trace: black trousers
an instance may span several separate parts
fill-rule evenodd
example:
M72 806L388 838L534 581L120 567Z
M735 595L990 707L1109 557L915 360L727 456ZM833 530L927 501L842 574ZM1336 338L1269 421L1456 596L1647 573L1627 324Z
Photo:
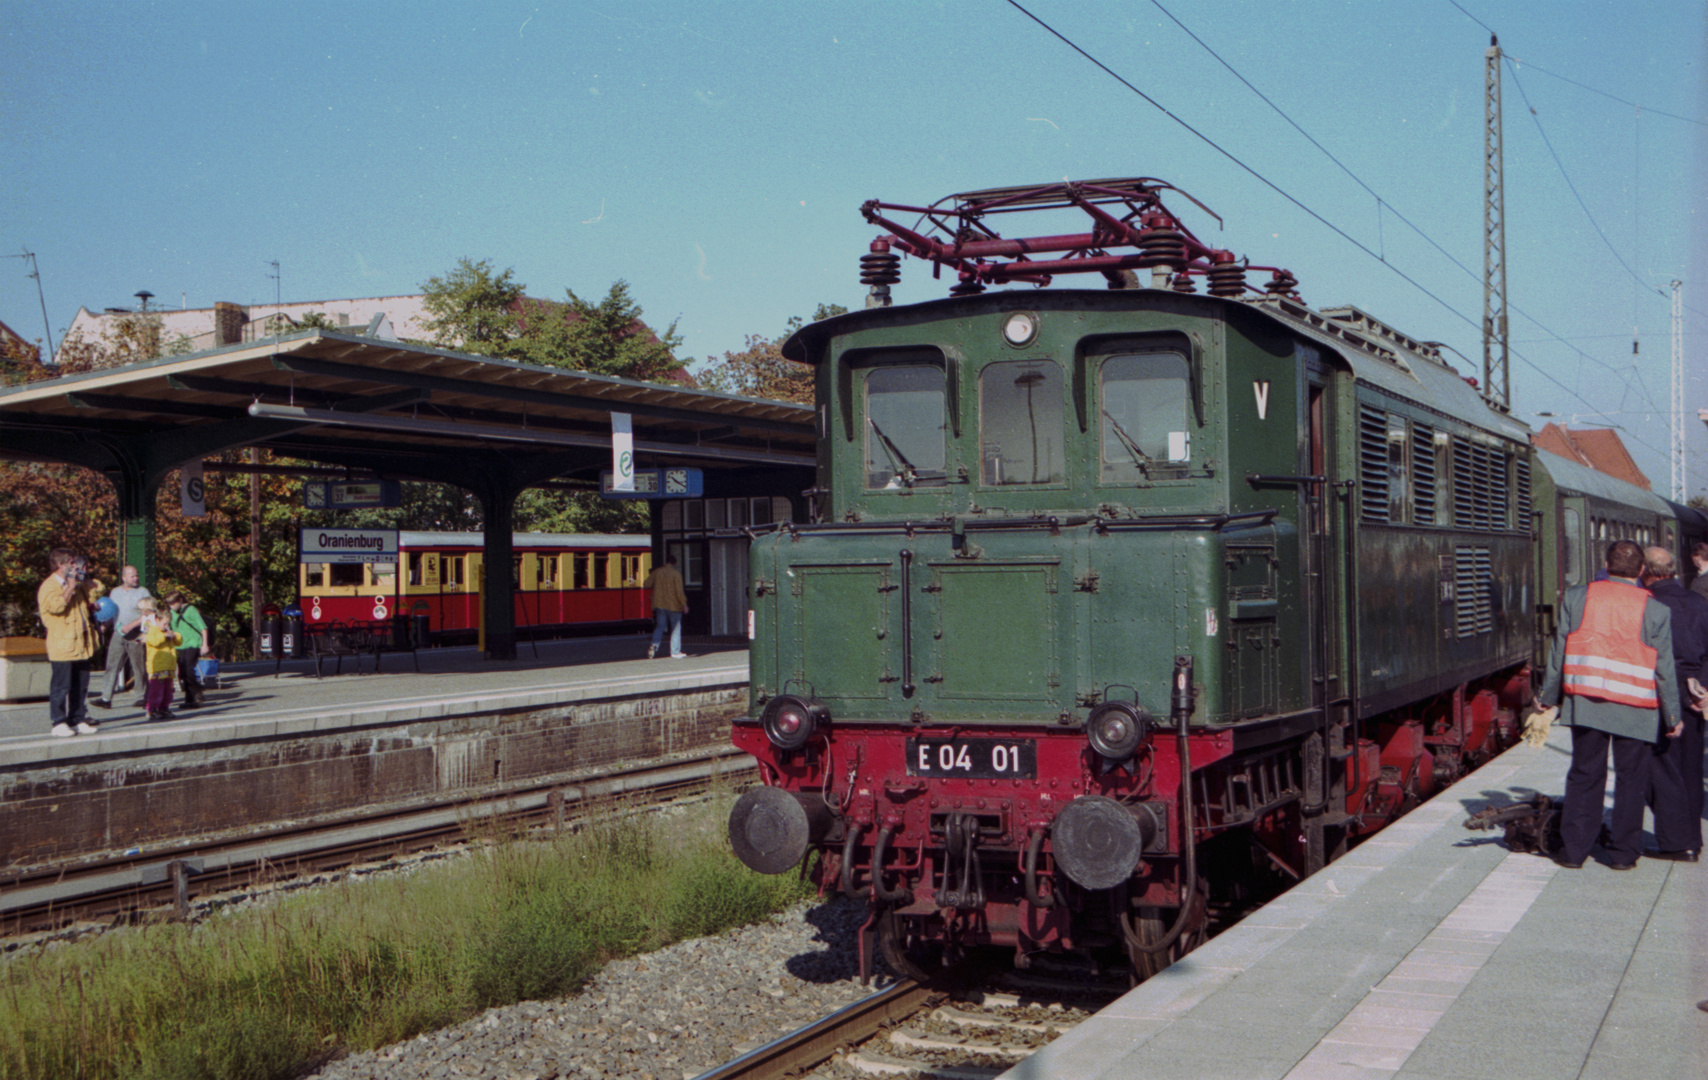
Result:
M204 691L196 671L196 665L200 658L200 647L188 647L177 649L177 663L179 679L184 694L186 707L199 707L202 703Z
M1630 863L1642 854L1642 823L1655 745L1649 741L1614 735L1593 728L1573 726L1572 762L1568 772L1562 818L1563 858L1575 862L1584 860L1596 844L1601 829L1608 754L1612 750L1615 774L1615 796L1610 827L1611 843L1607 850L1615 863Z
M1664 851L1700 850L1703 846L1702 817L1704 798L1703 783L1704 717L1686 709L1682 733L1677 738L1663 738L1655 750L1651 768L1648 803L1653 812L1657 847Z

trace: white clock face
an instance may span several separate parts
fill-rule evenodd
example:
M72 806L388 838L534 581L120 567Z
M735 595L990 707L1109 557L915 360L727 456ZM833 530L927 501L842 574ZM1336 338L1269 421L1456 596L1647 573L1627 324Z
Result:
M1009 343L1016 346L1024 345L1030 342L1037 332L1036 322L1032 316L1026 313L1013 313L1004 321L1003 334Z
M671 470L665 473L665 483L666 491L670 493L687 493L687 478L684 472Z
M311 483L304 486L305 504L311 508L323 508L326 503L326 489L324 485L317 483Z

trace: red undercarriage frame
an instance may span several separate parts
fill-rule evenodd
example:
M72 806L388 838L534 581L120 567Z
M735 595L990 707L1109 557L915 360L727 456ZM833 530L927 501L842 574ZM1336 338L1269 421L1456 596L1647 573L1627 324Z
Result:
M817 880L822 892L843 891L871 902L872 915L903 920L913 940L1014 949L1021 964L1031 952L1099 947L1118 942L1117 916L1140 907L1171 916L1180 906L1183 877L1180 766L1174 733L1159 730L1128 766L1106 771L1079 730L966 725L919 728L834 722L802 752L779 753L755 723L737 722L733 741L757 758L767 785L824 799L836 823L818 842ZM1450 781L1518 740L1520 709L1529 696L1529 671L1523 668L1443 694L1363 725L1353 753L1331 772L1345 782L1343 813L1329 806L1325 820L1342 828L1347 841L1375 832ZM1308 871L1300 813L1308 791L1303 738L1236 754L1234 730L1198 730L1190 735L1196 845L1239 831L1284 876L1298 880ZM1049 833L1058 812L1080 795L1103 795L1128 805L1145 804L1161 826L1128 882L1114 889L1082 890L1057 869ZM1036 744L1036 779L961 779L909 776L905 752L909 738L1031 740Z

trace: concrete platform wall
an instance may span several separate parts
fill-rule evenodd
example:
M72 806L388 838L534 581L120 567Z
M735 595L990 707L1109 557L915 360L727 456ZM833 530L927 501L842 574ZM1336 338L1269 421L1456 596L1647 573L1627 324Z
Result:
M201 721L155 726L143 734L118 734L53 741L36 757L17 747L0 757L0 871L20 872L41 865L81 861L198 838L242 837L289 823L307 824L357 810L407 809L557 778L576 779L626 763L662 760L693 750L729 745L729 722L747 706L744 684L626 694L571 702L532 702L485 709L467 702L442 709L418 705L355 714L248 723Z

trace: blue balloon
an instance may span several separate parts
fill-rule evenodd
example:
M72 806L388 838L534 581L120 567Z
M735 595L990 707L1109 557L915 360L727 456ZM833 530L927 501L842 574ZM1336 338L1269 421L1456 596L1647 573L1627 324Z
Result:
M95 617L98 622L105 623L113 621L118 616L118 608L115 602L107 597L102 597L95 604Z

